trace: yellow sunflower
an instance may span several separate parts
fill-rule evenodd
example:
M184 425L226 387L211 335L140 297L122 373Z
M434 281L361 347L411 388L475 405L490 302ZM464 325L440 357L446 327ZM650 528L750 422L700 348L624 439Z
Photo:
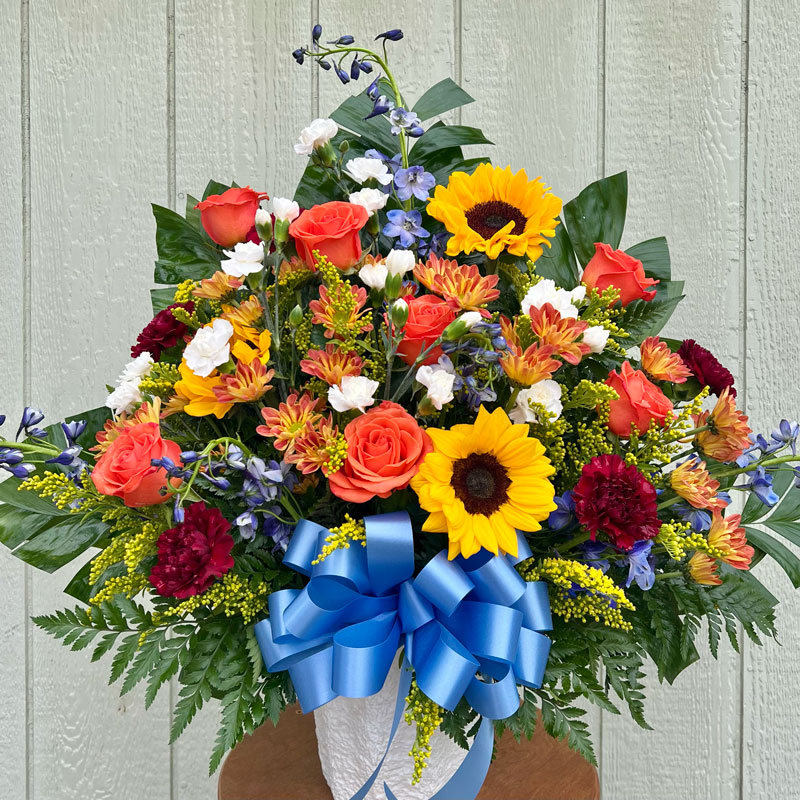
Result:
M555 509L553 485L548 479L554 471L541 443L528 435L530 427L512 423L502 408L490 413L481 406L475 424L458 424L449 429L427 429L434 447L411 482L422 508L431 512L422 529L431 532L446 532L449 537L448 558L461 554L466 558L484 548L496 554L501 552L517 556L517 529L528 532L539 530L541 521Z
M468 254L476 250L483 252L493 261L504 251L515 256L525 256L534 261L542 254L542 245L554 236L562 201L549 192L549 188L539 179L530 182L524 169L512 174L510 167L503 168L481 163L471 175L463 172L456 172L451 175L447 186L437 186L433 197L428 203L427 214L442 222L452 235L447 246L447 255Z

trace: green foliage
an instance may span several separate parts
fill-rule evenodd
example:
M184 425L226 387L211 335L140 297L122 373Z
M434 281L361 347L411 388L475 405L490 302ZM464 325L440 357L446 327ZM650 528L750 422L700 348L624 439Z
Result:
M422 122L434 116L443 114L450 110L472 103L474 99L450 78L445 78L430 88L421 96L412 109L419 117Z
M179 214L167 208L153 204L152 209L157 223L156 238L158 259L155 263L154 281L158 284L176 284L188 279L197 280L208 278L219 269L221 258L221 251L208 237L205 233Z
M568 289L576 288L580 279L574 248L566 229L559 218L560 223L556 229L555 237L550 240L550 247L544 247L542 256L535 262L535 273L545 278L553 280L557 286Z
M636 300L628 304L621 315L615 322L627 332L630 336L624 340L627 346L641 343L647 337L657 335L667 323L678 304L684 297L683 293L684 281L665 281L658 285L656 296L650 301Z
M619 247L624 227L627 205L627 172L622 172L594 182L581 191L579 195L564 206L564 219L576 254L581 265L585 266L595 253L595 242L605 242L615 249Z
M665 237L658 237L640 243L630 248L626 252L631 256L641 261L646 275L652 278L665 282L671 280L671 263L668 245Z

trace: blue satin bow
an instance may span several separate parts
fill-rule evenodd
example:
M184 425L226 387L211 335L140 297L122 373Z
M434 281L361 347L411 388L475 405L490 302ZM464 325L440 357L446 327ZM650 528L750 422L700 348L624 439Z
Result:
M414 577L414 544L409 515L404 511L365 518L366 546L359 542L334 551L321 562L313 565L325 542L328 530L304 519L297 526L282 563L311 578L303 590L280 590L269 597L270 617L254 627L269 672L288 670L302 708L306 713L339 696L364 698L381 690L401 643L421 691L441 707L452 710L463 696L486 720L509 718L519 707L517 684L540 687L551 641L539 631L552 629L546 584L524 581L513 566L532 554L523 535L518 534L518 557L494 556L486 550L468 559L448 560L446 551L441 551ZM492 738L483 733L489 744L480 748L488 769Z

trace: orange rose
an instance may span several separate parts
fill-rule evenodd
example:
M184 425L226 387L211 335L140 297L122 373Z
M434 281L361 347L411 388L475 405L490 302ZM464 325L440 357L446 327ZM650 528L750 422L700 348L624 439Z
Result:
M100 493L120 497L127 506L134 507L153 505L169 500L169 495L160 492L167 487L167 476L162 469L152 466L151 460L167 457L179 465L181 449L177 443L161 438L159 424L153 422L138 424L124 429L98 460L92 474L93 483Z
M267 193L257 193L248 186L243 188L230 188L220 195L211 195L194 207L200 210L202 224L209 237L218 244L224 247L232 247L236 244L245 241L254 226L255 215L261 200L268 199Z
M366 502L376 496L386 499L393 491L405 488L418 470L426 454L432 450L432 444L427 433L421 429L413 417L396 403L385 401L349 423L344 430L347 446L347 457L341 468L329 477L330 488L334 495L348 502L359 503Z
M337 201L333 201L306 209L289 227L289 233L293 237L298 254L307 266L314 268L313 250L317 250L341 270L348 270L360 260L362 252L359 232L367 222L369 214L363 206Z
M649 301L655 297L657 291L648 289L660 282L645 276L642 262L621 250L613 250L608 244L595 243L596 252L585 268L581 281L590 288L594 288L601 292L611 286L620 290L620 302L624 306L637 299Z
M610 401L609 428L612 432L623 438L630 437L631 425L633 423L639 434L644 434L648 429L653 418L663 425L665 418L673 409L673 405L658 387L647 379L642 371L634 370L627 361L622 364L620 374L613 370L605 383L617 392L619 399Z
M397 349L397 353L409 366L413 365L421 352L431 346L447 327L456 318L456 314L447 302L433 295L425 295L418 297L406 297L409 310L408 320L402 330L403 337ZM435 347L421 363L426 364L435 363L442 354L442 347Z

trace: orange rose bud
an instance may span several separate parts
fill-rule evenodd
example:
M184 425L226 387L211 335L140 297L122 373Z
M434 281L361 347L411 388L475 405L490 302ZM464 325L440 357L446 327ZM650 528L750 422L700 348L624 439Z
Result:
M120 497L126 506L136 507L160 504L170 499L168 492L162 493L167 487L167 476L163 469L152 466L151 460L167 457L179 465L181 449L177 443L161 438L159 424L153 422L140 424L123 429L98 460L92 474L92 481L101 494Z
M655 297L657 291L649 289L660 281L646 277L642 262L621 250L613 250L607 243L595 243L596 252L585 268L581 281L591 289L596 289L601 292L612 286L620 290L620 302L624 306L637 299L649 301Z
M612 371L605 383L617 392L619 399L610 401L609 406L610 410L608 426L611 431L622 438L630 437L632 424L640 435L646 433L653 419L662 425L674 406L658 387L646 378L643 372L633 369L630 363L626 361L622 366L620 372Z
M430 438L411 415L396 403L385 401L379 406L371 409L348 424L344 431L347 444L347 457L341 468L329 476L329 482L332 493L347 502L363 503L377 496L383 498L389 497L393 492L406 487L413 476L417 473L424 458L433 448Z
M220 195L211 195L194 207L201 211L201 222L208 236L215 242L224 247L232 247L236 244L245 241L254 226L255 215L261 200L268 199L267 193L258 193L248 186L243 188L230 188Z
M398 356L409 366L413 365L420 354L434 343L445 330L455 319L455 312L445 301L433 295L423 295L419 297L409 297L406 302L408 307L407 321L402 329L403 337L397 349ZM428 353L421 364L434 364L442 354L442 348L437 346Z
M362 251L359 231L365 226L370 214L363 206L339 201L331 201L306 210L289 225L289 234L294 240L298 255L307 266L313 268L315 264L313 254L314 249L341 270L348 270L360 260Z

